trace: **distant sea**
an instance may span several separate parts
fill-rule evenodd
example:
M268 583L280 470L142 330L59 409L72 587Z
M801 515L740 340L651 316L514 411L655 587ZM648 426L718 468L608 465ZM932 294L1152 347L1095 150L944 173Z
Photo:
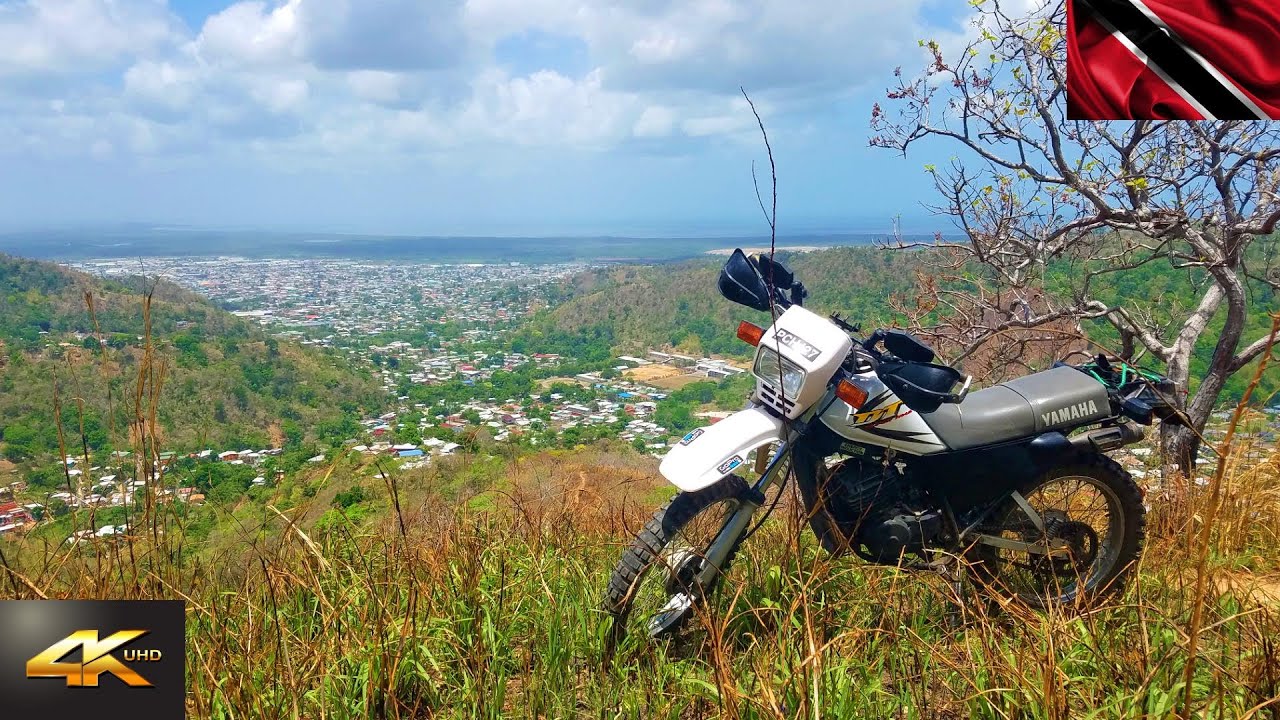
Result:
M739 247L768 247L768 237L422 237L196 230L165 228L98 230L64 230L0 234L0 253L35 258L70 261L117 258L230 256L248 258L343 258L389 262L429 262L448 263L663 262L690 258ZM786 236L778 239L778 248L809 249L834 246L867 245L886 239L884 234L858 233Z

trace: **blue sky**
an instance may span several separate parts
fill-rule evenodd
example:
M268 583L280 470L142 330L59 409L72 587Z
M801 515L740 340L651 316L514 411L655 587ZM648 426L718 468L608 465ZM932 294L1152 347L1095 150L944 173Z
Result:
M867 147L869 113L898 65L913 69L922 64L917 38L962 38L969 4L961 0L904 0L898 3L822 0L146 0L0 0L0 154L0 228L20 228L134 222L226 227L426 234L714 234L764 231L751 183L751 162L765 162L754 121L737 91L744 84L765 116L779 168L779 226L785 232L885 231L896 213L914 230L948 229L946 220L928 218L918 204L932 198L921 156L907 159Z

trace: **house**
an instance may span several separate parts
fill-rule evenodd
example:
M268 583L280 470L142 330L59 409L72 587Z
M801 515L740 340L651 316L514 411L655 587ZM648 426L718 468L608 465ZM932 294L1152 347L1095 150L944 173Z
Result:
M9 502L0 504L0 523L7 524L15 524L19 526L29 525L33 525L35 522L29 510L15 502Z
M422 449L413 448L415 449L401 450L397 452L398 457L403 458L412 458L421 457L425 454Z
M220 461L224 461L228 462L232 461L239 460L239 453L236 451L225 451L217 454L217 459Z

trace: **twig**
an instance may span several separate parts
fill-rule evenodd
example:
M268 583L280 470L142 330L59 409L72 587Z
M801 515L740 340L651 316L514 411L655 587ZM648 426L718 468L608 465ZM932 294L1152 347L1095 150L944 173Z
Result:
M287 522L308 549L319 562L322 569L327 571L329 568L329 564L320 551L318 547L310 537L292 520L272 505L266 506L276 514Z
M740 90L747 101L761 131L771 169L772 199L771 211L766 213L756 181L754 163L752 165L752 175L759 204L771 229L770 258L772 262L776 246L776 229L777 187L776 166L773 156L771 147L764 124L753 102L743 87L740 86ZM772 291L772 278L770 278L770 288Z

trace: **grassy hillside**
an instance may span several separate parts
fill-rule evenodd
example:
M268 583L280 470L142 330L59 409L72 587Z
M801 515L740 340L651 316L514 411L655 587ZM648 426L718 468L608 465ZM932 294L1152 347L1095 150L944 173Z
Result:
M139 403L150 406L149 394L138 389L153 384L161 390L155 414L156 430L167 449L260 447L281 442L285 434L317 435L344 431L361 412L378 408L384 395L373 379L318 351L269 338L255 326L172 284L106 281L51 264L0 256L0 453L15 462L59 451L54 408L56 388L69 453L81 454L80 426L90 451L129 447L133 439L130 423Z
M188 711L192 718L852 718L1167 718L1181 702L1191 613L1203 603L1204 616L1192 691L1193 717L1240 718L1273 706L1280 691L1280 592L1276 588L1279 468L1272 462L1231 472L1212 539L1207 592L1195 593L1194 535L1209 498L1205 492L1153 493L1149 549L1135 584L1106 606L1084 614L1064 607L1045 614L983 600L967 587L958 595L939 578L826 557L787 505L746 544L711 612L687 643L650 648L628 645L611 664L601 656L601 590L623 543L665 493L648 458L609 448L504 457L459 458L414 472L387 472L344 458L231 507L159 508L138 527L159 523L167 532L138 531L128 554L110 540L67 549L39 533L5 546L16 573L0 579L10 597L185 597L188 610Z

